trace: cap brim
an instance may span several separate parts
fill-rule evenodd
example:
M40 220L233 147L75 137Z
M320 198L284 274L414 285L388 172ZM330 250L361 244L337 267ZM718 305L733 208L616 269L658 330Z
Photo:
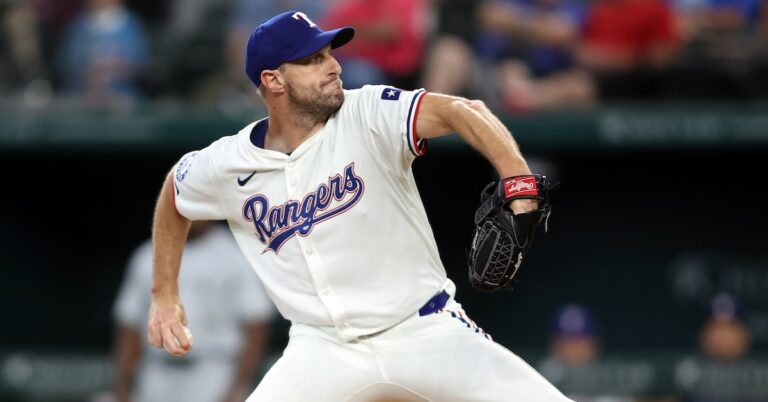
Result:
M293 55L289 57L287 61L293 61L301 59L310 55L320 50L330 44L333 49L340 47L352 40L355 34L354 28L350 27L344 27L337 29L326 31L318 35L310 41L303 47Z

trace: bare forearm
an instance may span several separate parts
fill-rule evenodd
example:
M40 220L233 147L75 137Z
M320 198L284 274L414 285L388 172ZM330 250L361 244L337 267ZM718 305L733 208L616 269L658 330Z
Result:
M449 125L471 146L479 151L494 167L501 177L529 174L531 173L513 137L506 127L481 101L471 101L462 99L452 102L451 107L454 112L449 115Z
M153 273L152 294L155 298L169 297L178 298L178 286L177 281L182 253L191 222L180 214L175 208L172 178L169 174L160 193L155 210L153 228L154 269Z
M183 249L191 222L180 214L176 209L174 199L174 189L171 175L169 174L160 193L155 210L153 229L153 236L154 264L152 286L152 302L150 306L147 339L151 345L158 348L162 347L170 354L174 356L182 356L188 352L192 346L191 335L185 327L187 323L186 314L179 298L178 285L178 277Z
M416 131L419 138L433 138L452 133L457 133L471 146L480 152L494 167L501 178L531 174L530 170L509 130L504 125L481 101L472 101L462 98L440 94L427 94L422 100L422 110L417 117ZM516 213L526 212L538 208L536 200L518 199L511 203L510 208Z

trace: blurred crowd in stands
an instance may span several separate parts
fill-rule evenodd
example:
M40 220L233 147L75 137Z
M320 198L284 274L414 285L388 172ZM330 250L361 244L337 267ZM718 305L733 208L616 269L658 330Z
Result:
M242 71L244 43L255 25L278 12L294 9L303 11L322 27L353 25L357 30L357 39L337 53L344 70L342 76L348 89L368 83L383 83L481 98L498 110L513 113L545 108L584 107L600 101L674 99L693 100L753 100L768 95L768 0L257 0L0 0L0 95L6 99L17 97L29 106L41 106L55 98L79 100L95 104L133 105L147 100L178 99L236 107L253 98L254 92Z
M599 318L593 309L581 304L565 304L556 313L551 324L549 351L545 359L536 365L538 371L575 402L763 402L768 400L766 374L766 364L754 358L751 332L745 323L746 307L731 293L722 292L715 295L701 315L698 339L692 339L692 344L698 344L697 350L680 358L670 365L671 370L665 372L647 361L643 362L635 357L625 357L623 362L603 356L604 333L599 329Z

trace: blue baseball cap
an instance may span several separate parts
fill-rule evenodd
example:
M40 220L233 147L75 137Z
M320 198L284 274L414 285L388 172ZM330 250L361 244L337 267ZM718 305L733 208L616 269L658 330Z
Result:
M597 327L593 315L586 307L576 304L569 304L561 308L556 314L552 324L552 334L556 336L574 337L575 336L597 336Z
M294 11L288 11L275 16L263 22L252 33L246 46L245 72L253 83L258 87L260 83L260 75L262 71L275 69L285 62L297 60L308 56L320 50L329 44L333 48L337 48L349 42L353 37L355 32L352 27L345 27L327 31L323 31L302 12Z
M736 320L745 320L745 307L732 295L728 293L718 293L712 300L710 306L710 317L715 319Z

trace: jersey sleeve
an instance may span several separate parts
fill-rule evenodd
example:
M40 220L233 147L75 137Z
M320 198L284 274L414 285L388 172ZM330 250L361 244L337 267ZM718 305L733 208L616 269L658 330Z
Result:
M416 120L423 97L426 93L423 89L408 91L386 86L364 86L360 91L360 101L361 111L366 119L375 144L374 151L386 158L395 158L407 166L418 156L423 155L426 150L427 140L419 138L416 129Z
M190 220L221 220L226 218L225 214L217 193L215 179L215 168L213 159L216 148L216 142L205 149L188 153L182 157L172 170L173 177L175 204L179 213Z

